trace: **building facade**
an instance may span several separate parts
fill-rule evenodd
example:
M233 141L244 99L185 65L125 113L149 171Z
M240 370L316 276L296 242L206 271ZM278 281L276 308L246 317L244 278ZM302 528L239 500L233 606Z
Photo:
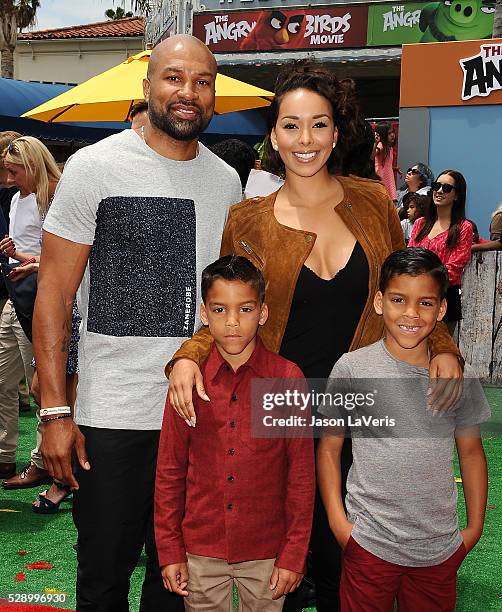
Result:
M15 53L15 69L14 78L19 80L51 83L78 84L120 63L130 56L144 50L144 30L145 26L143 17L134 17L118 20L114 20L57 29L20 33Z

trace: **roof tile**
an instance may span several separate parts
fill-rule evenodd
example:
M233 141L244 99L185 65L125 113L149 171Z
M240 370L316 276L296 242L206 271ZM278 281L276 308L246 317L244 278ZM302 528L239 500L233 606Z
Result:
M130 37L144 36L144 21L143 17L131 17L118 20L110 20L94 23L62 28L28 32L24 32L18 35L18 40L40 40L63 39L86 38Z

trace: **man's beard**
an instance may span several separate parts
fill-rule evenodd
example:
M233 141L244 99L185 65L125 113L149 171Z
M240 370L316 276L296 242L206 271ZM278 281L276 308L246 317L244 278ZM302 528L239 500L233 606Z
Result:
M152 124L172 138L179 141L190 141L196 139L207 127L211 120L211 116L204 117L200 108L192 104L187 104L186 106L196 109L198 113L195 119L188 120L176 117L169 107L165 112L158 109L158 107L150 101L149 110L149 117Z

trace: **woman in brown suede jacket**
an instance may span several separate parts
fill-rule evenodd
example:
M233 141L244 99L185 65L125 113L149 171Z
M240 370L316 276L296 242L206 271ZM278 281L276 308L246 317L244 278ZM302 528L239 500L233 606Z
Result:
M314 65L294 64L281 72L276 83L275 98L271 108L271 128L268 148L269 166L284 173L286 182L279 191L265 198L254 198L233 206L230 210L222 241L221 255L233 253L245 256L261 269L267 282L266 293L270 314L267 322L259 331L268 348L297 363L308 378L326 378L341 354L377 341L382 335L384 326L371 305L378 286L380 266L390 252L406 247L395 207L382 184L372 180L345 175L343 160L364 128L351 81L340 81L330 72ZM312 561L318 612L339 610L338 588L341 566L341 551L330 529L322 503L318 495L311 541ZM198 366L206 357L212 340L206 328L183 344L171 363L169 396L171 403L180 415L193 420L192 389L195 384L198 395L207 400ZM462 374L460 354L443 324L439 324L432 336L430 376L454 379L447 392L435 393L436 407L440 408L457 400ZM302 610L301 591L286 599L285 610ZM351 447L348 439L342 458L342 470L346 478L351 461Z

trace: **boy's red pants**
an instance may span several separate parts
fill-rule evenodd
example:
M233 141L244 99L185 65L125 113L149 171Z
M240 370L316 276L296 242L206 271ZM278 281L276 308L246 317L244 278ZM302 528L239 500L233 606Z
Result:
M396 598L400 612L415 612L419 611L436 612L454 612L456 601L456 582L457 572L466 555L466 550L463 542L452 556L441 564L427 567L407 567L385 561L365 550L351 536L343 552L343 567L340 588L341 612L393 612Z

